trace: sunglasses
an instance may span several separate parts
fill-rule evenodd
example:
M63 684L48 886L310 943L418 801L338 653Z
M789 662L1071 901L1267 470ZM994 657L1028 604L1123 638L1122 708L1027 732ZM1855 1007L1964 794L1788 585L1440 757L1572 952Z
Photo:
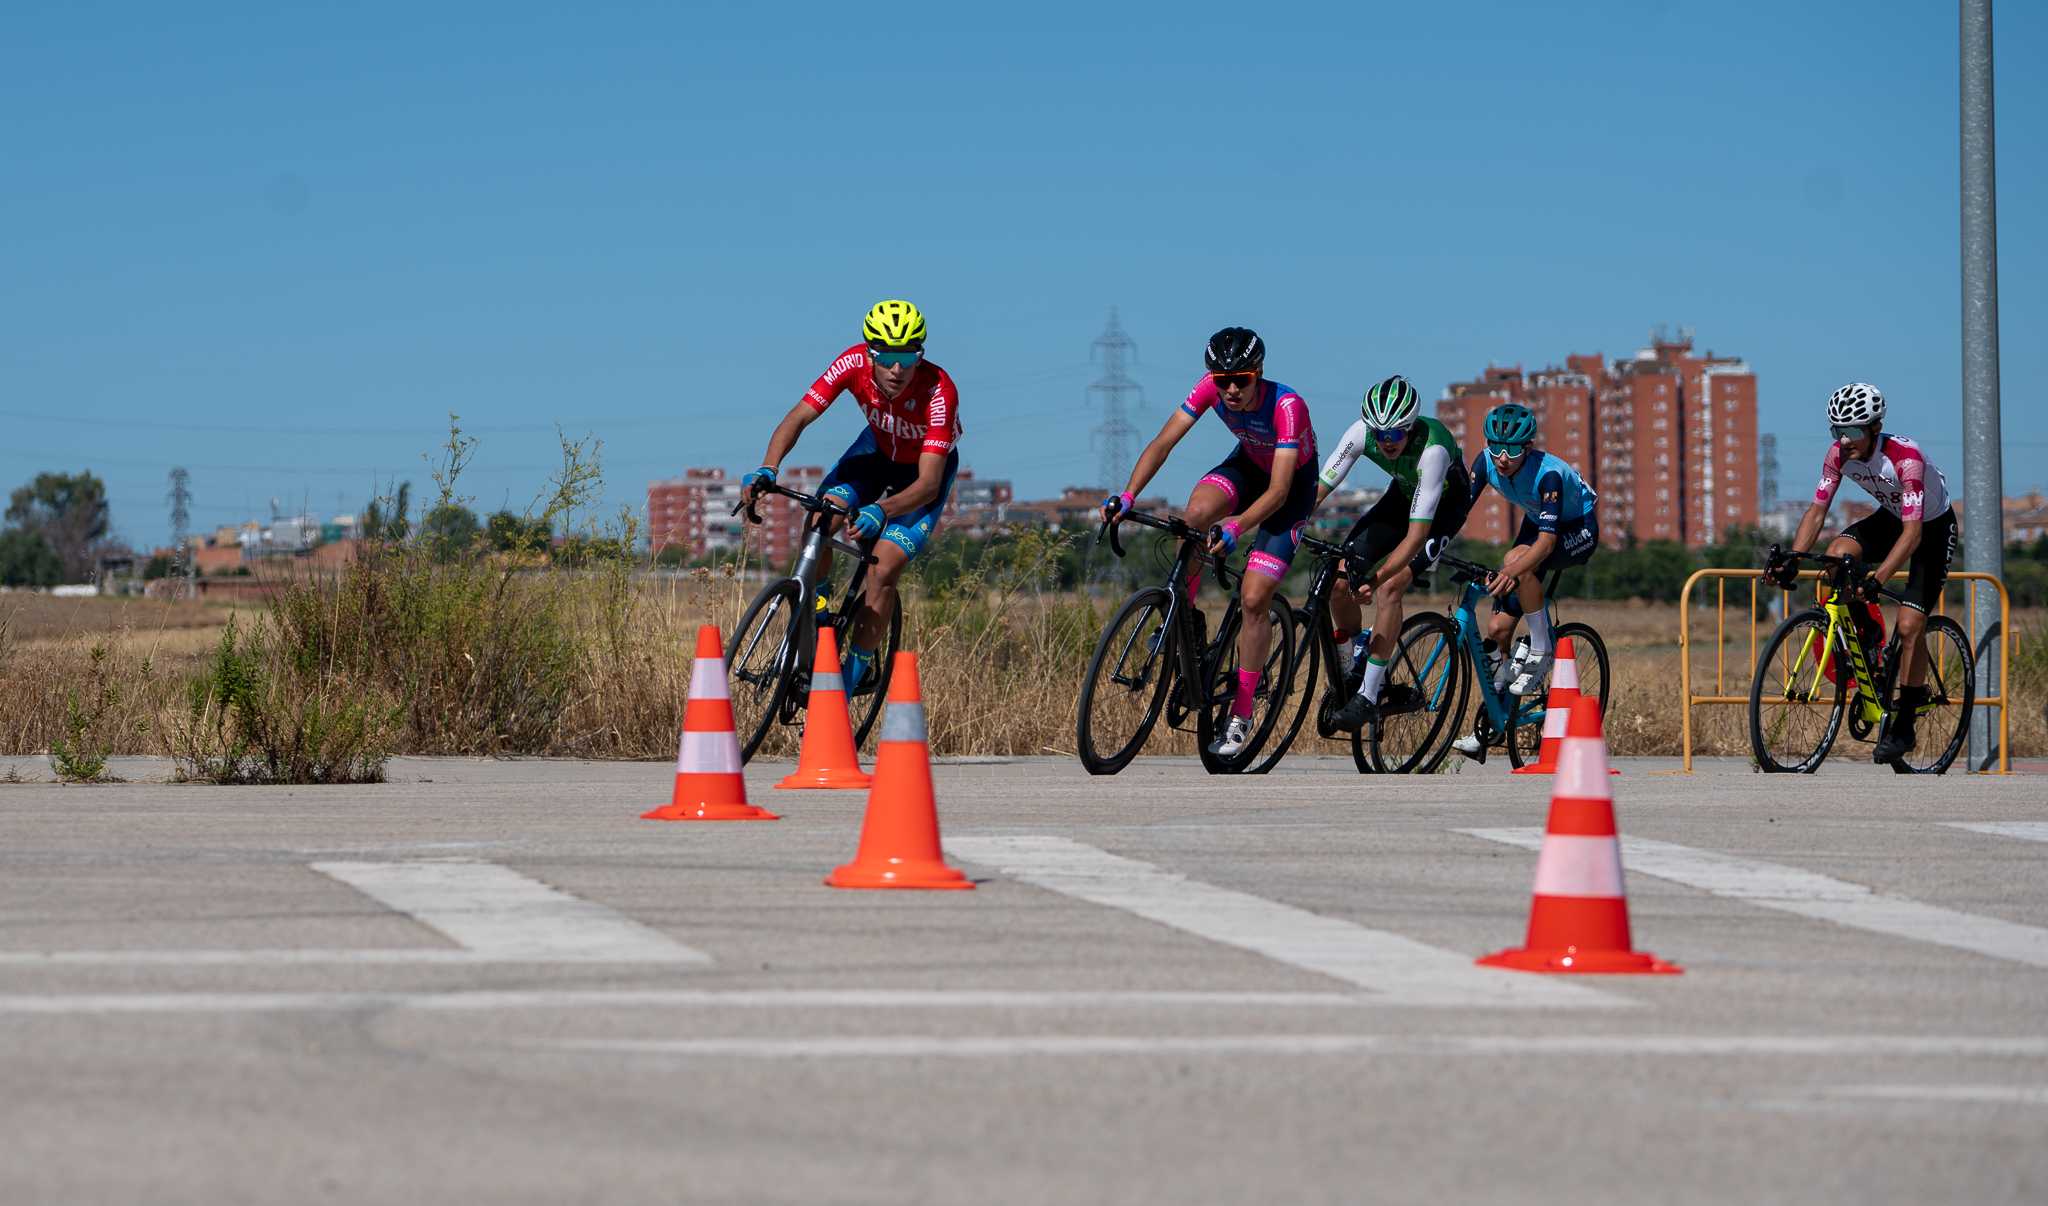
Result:
M1866 426L1856 425L1833 425L1830 430L1834 438L1838 441L1852 441L1859 440L1868 435L1870 429Z
M1407 437L1411 430L1411 426L1404 425L1399 427L1383 429L1376 428L1371 430L1375 440L1382 444L1390 444L1399 442Z
M1249 389L1258 376L1254 373L1211 373L1210 378L1220 392L1233 386L1243 389Z
M877 349L870 349L870 355L876 366L893 367L913 366L921 361L922 354L921 350L896 351Z
M1489 442L1487 446L1489 454L1497 459L1512 459L1523 454L1528 446L1524 444L1502 444Z

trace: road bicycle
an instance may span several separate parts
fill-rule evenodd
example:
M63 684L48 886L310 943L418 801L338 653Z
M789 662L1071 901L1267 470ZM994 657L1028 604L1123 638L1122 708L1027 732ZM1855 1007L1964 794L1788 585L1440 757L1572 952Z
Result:
M785 496L807 511L795 564L789 575L764 585L743 613L727 651L731 698L743 761L750 760L774 725L799 726L807 702L820 625L830 627L843 658L851 625L861 610L866 574L875 563L873 537L853 543L833 534L832 521L851 517L852 509L840 500L769 483L762 492ZM856 748L864 743L882 708L903 626L900 596L890 610L885 643L878 652L872 689L856 693L856 684L847 681ZM819 590L830 583L830 550L851 554L854 564L844 588L836 592ZM750 523L762 522L749 503L735 504L732 514L745 510ZM835 607L829 600L835 592L841 603Z
M1256 727L1245 749L1226 759L1209 750L1227 717L1235 695L1241 604L1236 588L1243 578L1205 550L1209 537L1176 517L1161 518L1140 510L1128 510L1121 520L1160 530L1178 543L1164 585L1143 588L1131 594L1102 632L1087 669L1078 705L1077 750L1085 769L1100 776L1118 773L1136 756L1163 714L1170 728L1193 732L1203 767L1211 773L1240 773L1253 763L1281 713L1274 701L1284 700L1295 647L1289 606L1276 594L1269 607L1273 635L1255 705ZM1188 596L1187 581L1197 565L1214 566L1218 585L1231 596L1213 640L1205 632L1206 620ZM1125 556L1115 523L1103 523L1096 542L1106 537L1117 557Z
M1879 649L1873 621L1856 617L1850 600L1870 570L1856 557L1784 552L1774 545L1766 556L1767 576L1786 564L1804 562L1820 568L1816 578L1826 592L1817 606L1789 615L1766 642L1752 678L1748 711L1751 748L1761 770L1772 773L1814 773L1825 759L1846 723L1854 740L1882 742L1893 719L1894 682L1903 649L1895 631ZM1947 616L1929 616L1925 628L1928 700L1915 710L1916 747L1890 765L1896 773L1944 773L1966 741L1975 688L1975 659L1961 626ZM1876 594L1903 604L1903 595L1881 586Z
M1354 581L1363 577L1370 569L1343 546L1304 533L1297 547L1317 557L1302 606L1294 610L1295 658L1289 682L1279 700L1293 703L1293 714L1280 738L1249 773L1267 773L1286 754L1313 710L1316 733L1325 739L1336 739L1341 733L1332 720L1348 697L1343 648L1336 643L1328 619L1328 602L1340 576ZM1361 773L1378 773L1382 768L1370 747L1377 724L1369 724L1351 735L1354 761ZM1317 689L1319 681L1325 685L1319 697Z
M1388 682L1409 681L1421 691L1425 704L1414 725L1382 733L1380 740L1383 762L1398 760L1425 774L1436 769L1447 755L1470 696L1477 694L1473 731L1480 741L1475 761L1483 763L1490 749L1505 747L1511 766L1519 768L1538 759L1547 704L1544 691L1521 697L1509 695L1488 666L1482 626L1476 610L1495 572L1488 567L1446 553L1436 561L1463 588L1447 613L1423 613L1404 622L1395 661L1389 667ZM1554 642L1572 641L1580 693L1597 701L1604 716L1610 665L1604 642L1595 629L1583 622L1556 623L1554 606L1561 569L1550 572L1545 585L1545 615L1550 619Z

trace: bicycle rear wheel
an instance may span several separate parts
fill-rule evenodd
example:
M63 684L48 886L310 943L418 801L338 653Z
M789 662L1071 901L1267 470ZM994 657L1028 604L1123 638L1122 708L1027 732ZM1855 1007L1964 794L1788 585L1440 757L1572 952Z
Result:
M1381 692L1383 703L1397 686L1413 687L1422 697L1420 710L1383 716L1370 725L1373 764L1382 774L1429 773L1436 769L1449 749L1449 734L1455 731L1465 705L1469 668L1460 650L1456 625L1442 613L1422 613L1406 620Z
M1761 769L1768 773L1811 773L1818 769L1841 730L1846 702L1847 661L1839 648L1827 648L1828 617L1821 609L1809 609L1793 615L1780 625L1766 644L1753 675L1748 708L1751 749Z
M1925 634L1928 648L1928 673L1925 685L1930 697L1916 712L1916 745L1894 767L1911 773L1944 774L1966 742L1971 711L1974 705L1975 659L1961 626L1951 618L1936 615L1928 620Z
M883 645L877 651L877 678L871 694L849 697L856 749L863 746L882 711L894 668L894 657L900 648L903 619L900 593L892 606ZM850 602L842 620L842 638L839 645L843 651L850 642L846 634L850 634L854 620L861 612L865 591L863 597ZM850 693L854 685L850 682L845 685Z
M801 661L801 642L811 630L803 585L795 579L784 579L769 586L757 595L743 615L727 648L728 686L743 763L751 759L762 744L771 726L792 711L791 688Z
M1573 642L1575 667L1579 681L1579 695L1597 700L1604 719L1609 689L1610 660L1603 640L1591 626L1581 622L1573 622L1556 626L1554 640L1561 641L1568 638Z
M1155 587L1134 592L1105 628L1092 655L1079 699L1076 734L1078 755L1090 774L1109 775L1119 772L1137 755L1158 719L1174 674L1174 642L1165 625L1170 597L1165 589Z
M1295 642L1294 667L1288 688L1289 699L1277 701L1274 706L1291 710L1291 719L1287 720L1284 732L1276 731L1278 740L1247 773L1262 774L1269 772L1285 755L1298 735L1308 715L1317 705L1317 687L1322 658L1320 643L1330 639L1326 631L1320 632L1305 609L1297 609L1294 613Z

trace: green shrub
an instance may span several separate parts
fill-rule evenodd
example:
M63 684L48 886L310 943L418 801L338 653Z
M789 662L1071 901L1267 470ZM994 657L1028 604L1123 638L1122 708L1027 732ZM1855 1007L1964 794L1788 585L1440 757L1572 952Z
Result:
M245 644L232 618L202 674L190 683L187 714L172 743L179 779L212 783L322 784L380 782L398 736L401 710L388 692L322 665L305 663L268 628L259 628L257 640Z

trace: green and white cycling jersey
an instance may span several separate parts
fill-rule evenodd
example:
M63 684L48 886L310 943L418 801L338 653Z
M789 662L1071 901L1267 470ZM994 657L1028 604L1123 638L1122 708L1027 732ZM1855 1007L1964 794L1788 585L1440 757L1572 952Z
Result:
M1410 522L1433 520L1447 484L1455 480L1465 489L1462 453L1454 437L1438 419L1420 416L1400 456L1386 457L1363 419L1350 425L1321 469L1319 481L1331 490L1340 485L1361 456L1370 460L1388 473L1393 482L1405 487L1410 497Z

